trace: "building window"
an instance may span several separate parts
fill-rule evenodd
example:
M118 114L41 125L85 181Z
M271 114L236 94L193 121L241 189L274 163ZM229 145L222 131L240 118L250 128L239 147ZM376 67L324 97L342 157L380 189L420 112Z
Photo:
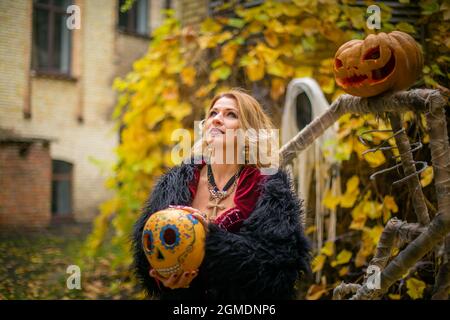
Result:
M32 66L34 71L50 74L63 74L70 75L71 53L71 32L66 25L66 21L68 14L66 13L67 7L71 4L72 0L33 0L33 37L32 60Z
M164 9L165 9L167 10L172 8L172 1L170 0L165 0L164 5Z
M58 160L53 160L52 163L52 215L58 217L69 216L73 214L72 207L72 188L73 168L72 164L64 161Z
M119 0L119 21L118 26L119 30L127 33L139 35L148 36L148 0L135 0L132 5L130 9L125 12L121 11L122 6L125 4L126 0Z

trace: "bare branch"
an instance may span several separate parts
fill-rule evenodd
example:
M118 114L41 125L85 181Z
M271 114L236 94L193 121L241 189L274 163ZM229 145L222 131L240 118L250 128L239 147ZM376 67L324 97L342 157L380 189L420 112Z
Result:
M432 299L435 300L447 300L449 295L450 287L450 236L447 236L444 246L445 251L442 258L441 264L436 280L433 292Z
M341 300L347 295L355 293L357 290L361 288L361 285L350 283L351 284L346 284L343 282L337 286L333 291L333 300Z
M281 165L283 167L294 159L297 154L305 149L310 145L319 137L335 122L345 113L365 114L370 113L380 114L386 112L390 112L399 113L412 110L418 112L432 111L443 108L446 103L445 99L438 90L420 89L416 89L377 97L366 98L362 98L349 95L343 95L333 102L327 111L313 121L282 147L280 151Z
M414 240L418 235L422 233L425 229L418 224L408 223L395 218L389 220L384 229L377 246L376 252L369 265L374 265L378 266L382 270L383 270L391 257L392 249L398 247L402 246L404 243L408 243Z
M389 116L392 128L396 132L402 131L394 137L401 157L401 161L405 175L409 177L407 181L407 185L412 197L413 206L419 223L423 225L429 225L430 220L427 207L425 202L424 197L415 165L408 137L404 131L401 122L399 115L397 114L390 113Z

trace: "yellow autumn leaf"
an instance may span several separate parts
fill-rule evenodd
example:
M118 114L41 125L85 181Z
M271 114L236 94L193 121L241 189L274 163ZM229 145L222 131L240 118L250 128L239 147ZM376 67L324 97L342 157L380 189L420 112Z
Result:
M376 219L381 217L382 215L382 205L379 203L375 201L368 201L364 203L364 207L363 209L365 214L371 219Z
M162 96L166 101L171 100L178 100L179 96L179 92L178 85L172 85L172 83L170 83L164 88L162 92Z
M392 300L400 300L401 296L400 294L388 294L388 297Z
M280 60L276 60L276 61L267 65L267 73L278 77L285 78L291 77L294 71L293 67L287 64L286 64Z
M278 98L284 94L285 90L285 82L283 79L277 78L275 78L271 80L271 90L270 95L273 100L277 100Z
M338 273L340 277L342 277L348 274L349 270L350 270L348 266L345 266L341 268Z
M327 94L330 94L334 92L335 85L335 81L333 77L331 76L318 76L317 79L320 86L323 92Z
M336 89L334 93L331 100L333 102L342 95L346 93L342 90L340 89Z
M392 248L391 252L391 256L393 257L397 256L400 251L399 248L395 247L393 248Z
M180 123L178 121L170 120L166 120L162 122L161 130L160 131L162 139L162 143L166 145L171 145L173 144L172 135L173 131L182 127Z
M365 264L368 256L372 254L375 247L373 243L373 241L372 237L370 233L370 229L366 228L363 228L363 232L362 234L360 244L361 242L360 248L355 258L354 265L359 268Z
M163 109L158 106L154 106L154 107L149 108L145 114L145 119L148 129L153 129L154 126L164 118L166 114Z
M425 282L415 278L410 278L406 280L407 292L407 293L413 300L418 299L423 297L423 292L426 287L426 286Z
M264 77L265 74L264 65L262 62L261 64L257 64L249 65L245 67L246 73L250 81L254 82L260 80Z
M366 217L357 217L359 218L354 218L351 223L349 227L350 229L355 230L362 230L365 225L365 223L367 219Z
M321 270L322 270L325 261L327 256L320 254L313 259L312 264L312 272L317 272Z
M263 28L263 24L259 21L252 21L248 27L247 26L247 30L250 34L255 33L260 33Z
M330 257L331 256L334 254L335 246L334 242L332 241L327 241L323 247L321 248L320 253Z
M277 36L276 33L271 30L267 30L264 32L264 36L266 41L269 45L269 46L273 47L277 47L279 45L279 41Z
M425 114L421 113L420 116L420 120L423 127L426 128L428 127L427 122L427 120Z
M343 195L340 198L340 203L342 208L352 208L357 199L359 191L354 191L356 192L347 192Z
M385 207L384 206L382 210L383 214L383 223L387 223L391 217L391 211Z
M379 150L375 152L370 152L365 154L364 157L365 159L372 168L375 168L385 163L386 161L386 159L382 151Z
M397 213L398 211L398 207L393 197L388 195L386 195L383 202L384 206L388 209L394 213Z
M336 156L341 160L349 160L351 155L353 151L353 144L351 139L346 139L343 141L339 141L338 145L337 146L337 152Z
M287 16L291 17L295 17L299 15L301 11L300 8L297 7L293 5L287 3L281 8L283 9L283 13Z
M213 70L210 74L209 78L210 82L216 82L219 80L226 80L231 74L231 70L230 66L226 65L223 65Z
M190 104L186 102L185 102L178 104L172 108L171 113L174 118L178 121L180 121L187 116L191 114L192 110L192 108Z
M305 234L308 235L316 231L317 227L316 229L316 226L312 225L313 226L309 226L305 231Z
M337 205L339 204L341 200L340 197L335 196L333 195L331 190L329 188L326 192L324 197L322 201L323 205L327 208L331 210L335 210Z
M360 202L353 210L352 208L351 214L353 218L352 222L349 227L351 229L355 230L359 230L363 229L364 226L367 219L367 217L363 209L364 209L364 202Z
M165 152L164 156L163 157L163 162L166 167L173 167L175 163L174 162L172 156L170 152Z
M321 285L313 284L308 290L306 297L307 300L316 300L320 299L321 296L327 292L326 287L325 285Z
M432 182L434 175L433 167L429 166L420 174L421 177L420 182L422 187L424 187L428 185Z
M368 229L368 232L373 242L374 246L376 246L377 245L384 230L384 227L377 225L372 228Z
M255 55L260 57L269 65L277 61L277 60L281 53L279 50L276 50L268 47L262 43L259 43L255 48L249 51L249 56Z
M194 84L196 74L196 70L191 66L190 67L184 68L181 72L181 79L183 83L190 87Z
M319 71L322 73L332 73L334 62L334 58L326 58L328 59L323 59L320 63L320 67Z
M234 62L239 45L235 43L231 42L229 42L223 46L221 50L222 57L225 62L229 65L232 65Z
M352 256L352 252L349 251L344 249L337 255L336 260L335 260L331 262L331 266L334 267L338 265L345 264L349 262Z
M296 67L294 71L294 74L296 78L307 77L311 77L313 74L313 68L306 66L298 66L300 67Z
M354 175L347 181L346 186L346 192L352 192L358 189L359 183L360 181L358 176L356 175Z
M200 29L202 33L217 33L221 31L222 29L222 25L218 23L213 19L211 18L206 18L201 24Z
M349 208L353 207L356 201L359 194L359 190L358 188L359 184L359 180L358 176L355 175L348 180L346 184L346 190L344 194L341 197L340 204L341 202L341 207L345 208Z
M195 93L195 97L198 98L202 98L206 96L215 88L216 84L217 83L209 83L211 84L201 86ZM209 105L208 106L209 108Z

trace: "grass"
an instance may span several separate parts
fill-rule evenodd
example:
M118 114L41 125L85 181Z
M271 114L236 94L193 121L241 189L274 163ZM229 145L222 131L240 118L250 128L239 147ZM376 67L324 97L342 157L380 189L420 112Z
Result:
M72 224L53 227L38 231L2 230L0 234L0 299L132 299L141 297L139 290L132 283L127 270L121 270L112 267L108 259L103 257L89 260L83 255L84 242L92 226L84 224ZM70 274L66 272L69 265L79 265L81 270L81 289L68 289L66 283Z
M68 276L66 270L69 265L78 263L78 254L89 231L90 226L78 224L76 225L53 227L41 230L14 230L2 231L0 237L0 298L5 299L61 299L67 297L78 298L75 290L68 290L65 283Z

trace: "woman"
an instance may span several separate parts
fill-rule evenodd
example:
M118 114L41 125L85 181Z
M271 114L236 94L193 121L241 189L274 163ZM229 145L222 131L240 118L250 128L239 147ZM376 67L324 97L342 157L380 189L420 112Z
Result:
M309 244L304 236L300 221L301 203L293 191L287 174L281 170L270 171L268 166L272 168L277 155L273 142L274 136L267 130L273 128L272 123L254 98L240 90L232 90L214 97L202 128L202 138L194 147L194 161L177 166L161 177L156 185L140 219L136 223L133 236L134 266L138 278L151 296L163 299L192 299L196 300L239 299L295 299L294 284L301 274L309 271ZM207 232L205 250L205 257L199 270L187 270L182 275L165 279L152 270L143 252L141 241L143 226L150 215L169 206L181 206L192 213L204 226ZM271 153L256 155L254 145L271 142Z

